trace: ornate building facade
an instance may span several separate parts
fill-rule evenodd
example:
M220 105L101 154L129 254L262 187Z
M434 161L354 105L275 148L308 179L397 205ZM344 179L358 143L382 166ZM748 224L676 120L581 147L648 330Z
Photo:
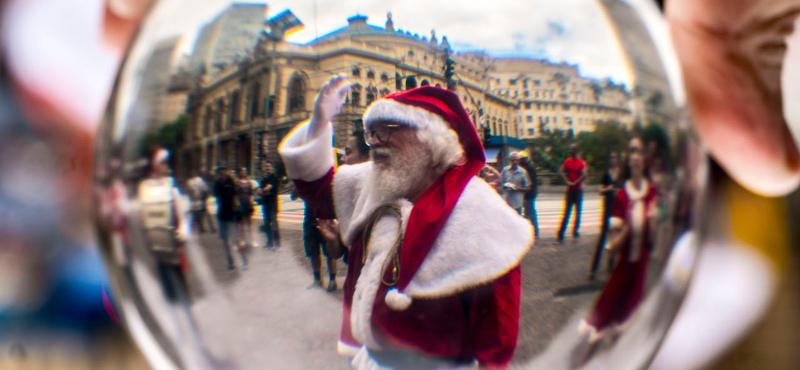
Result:
M627 93L620 87L605 86L595 95L574 66L553 65L543 61L494 59L484 53L476 52L452 54L446 37L438 38L434 31L427 37L396 29L389 14L384 28L368 24L365 16L350 17L346 26L303 45L261 37L251 53L229 68L213 76L209 76L190 94L187 106L188 123L184 156L189 167L209 171L219 166L248 168L253 175L260 175L264 161L279 162L277 146L293 128L310 117L315 99L323 85L334 75L347 74L353 85L342 112L334 118L334 146L341 149L353 130L362 128L361 118L365 109L374 101L392 92L424 85L447 86L443 73L447 57L455 61L456 91L481 135L489 131L495 145L525 147L522 138L536 137L538 130L569 127L590 130L593 119L614 117L626 122L631 114L627 104Z

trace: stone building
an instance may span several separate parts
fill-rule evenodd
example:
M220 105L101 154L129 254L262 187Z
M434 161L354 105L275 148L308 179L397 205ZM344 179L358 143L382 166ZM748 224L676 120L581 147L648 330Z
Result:
M538 136L541 131L558 129L577 133L583 131L592 131L598 121L615 120L629 127L634 121L630 95L622 85L617 85L608 80L600 81L579 76L578 65L556 64L543 60L521 59L495 59L491 89L499 95L518 99L520 103L516 116L522 124L521 138L530 138Z
M426 37L396 29L389 13L384 27L367 24L367 17L358 15L347 19L347 25L306 44L297 44L263 37L246 57L215 75L209 76L190 95L188 103L188 129L184 155L190 167L211 170L217 166L245 167L258 177L265 161L278 162L277 146L295 126L309 118L317 95L324 84L334 75L347 74L353 85L342 112L334 118L335 148L341 148L352 131L362 127L361 116L370 103L392 92L424 85L447 86L443 73L447 57L454 59L458 94L479 133L489 135L485 140L488 159L503 158L508 151L526 147L523 138L535 137L540 129L571 128L575 130L591 130L596 120L613 118L630 124L629 96L621 86L589 80L579 76L575 66L557 65L535 60L495 59L482 52L453 53L445 36L439 39L434 30Z

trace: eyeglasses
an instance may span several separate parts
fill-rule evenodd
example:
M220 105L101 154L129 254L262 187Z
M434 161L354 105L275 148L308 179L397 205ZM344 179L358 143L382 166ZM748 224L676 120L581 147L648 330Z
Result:
M372 138L375 137L379 142L383 143L388 142L392 133L397 130L404 127L409 127L399 124L385 124L381 125L377 125L370 129L365 130L365 141L368 145Z

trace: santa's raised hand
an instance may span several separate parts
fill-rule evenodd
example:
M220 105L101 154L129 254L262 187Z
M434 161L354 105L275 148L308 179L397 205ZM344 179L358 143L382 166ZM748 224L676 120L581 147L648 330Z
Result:
M308 135L309 139L317 137L320 131L330 122L334 115L339 113L344 102L347 94L351 86L346 76L340 75L334 77L325 84L321 90L316 100L313 115L311 119Z

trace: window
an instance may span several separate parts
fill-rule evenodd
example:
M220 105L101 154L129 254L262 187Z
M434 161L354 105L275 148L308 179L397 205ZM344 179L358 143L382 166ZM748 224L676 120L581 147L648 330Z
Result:
M270 95L268 99L267 112L267 117L273 117L275 113L276 96L274 95Z
M210 135L211 133L211 122L213 113L212 108L210 104L208 104L205 108L204 120L203 121L202 134L205 135Z
M531 136L535 135L535 131L534 128L529 128L527 129L527 133L530 137Z
M530 95L529 91L524 91L523 96L525 97L529 97Z
M534 84L535 86L539 86L541 85L541 81L539 80L534 80Z
M360 68L356 66L354 66L352 70L352 76L355 77L360 77L361 73Z
M529 109L528 110L532 109L532 103L525 103L525 109Z
M360 106L360 92L356 91L353 91L351 94L351 102L352 106L356 106L354 107Z
M427 79L423 79L420 85L421 86L429 86L430 84L430 83Z
M397 73L395 74L396 84L396 91L401 91L403 90L403 86L402 79L399 73Z
M528 82L529 81L525 80L523 82L524 89L525 88L527 89L529 87Z
M406 78L406 90L409 90L417 87L417 83L415 78L414 76L410 76Z
M241 123L241 99L240 95L239 90L235 90L232 94L231 99L231 105L229 121L232 124Z
M223 99L218 99L216 105L217 107L214 111L214 132L217 133L221 132L223 128L222 123L223 114L225 107L225 103Z
M375 96L374 92L368 92L366 95L366 104L364 105L369 105L375 100Z
M252 120L258 113L258 102L260 98L261 87L259 82L257 82L252 84L250 89L248 101L249 101L249 115L248 120Z
M571 110L571 106L568 104L563 104L562 107L564 111L569 111Z
M517 81L515 80L517 79L509 79L508 84L510 86L515 86Z
M381 76L381 81L384 82L388 82L388 75L386 73L382 73Z
M369 71L368 70L366 78L367 77L369 79L374 79L375 77L375 73L373 71Z
M289 85L289 114L293 113L305 111L306 108L305 99L306 90L304 82L300 75L295 75L292 79Z
M413 50L409 50L407 54L408 54L409 57L413 57L414 56L414 52Z
M533 121L533 116L529 115L527 116L526 117L526 122L532 123Z

